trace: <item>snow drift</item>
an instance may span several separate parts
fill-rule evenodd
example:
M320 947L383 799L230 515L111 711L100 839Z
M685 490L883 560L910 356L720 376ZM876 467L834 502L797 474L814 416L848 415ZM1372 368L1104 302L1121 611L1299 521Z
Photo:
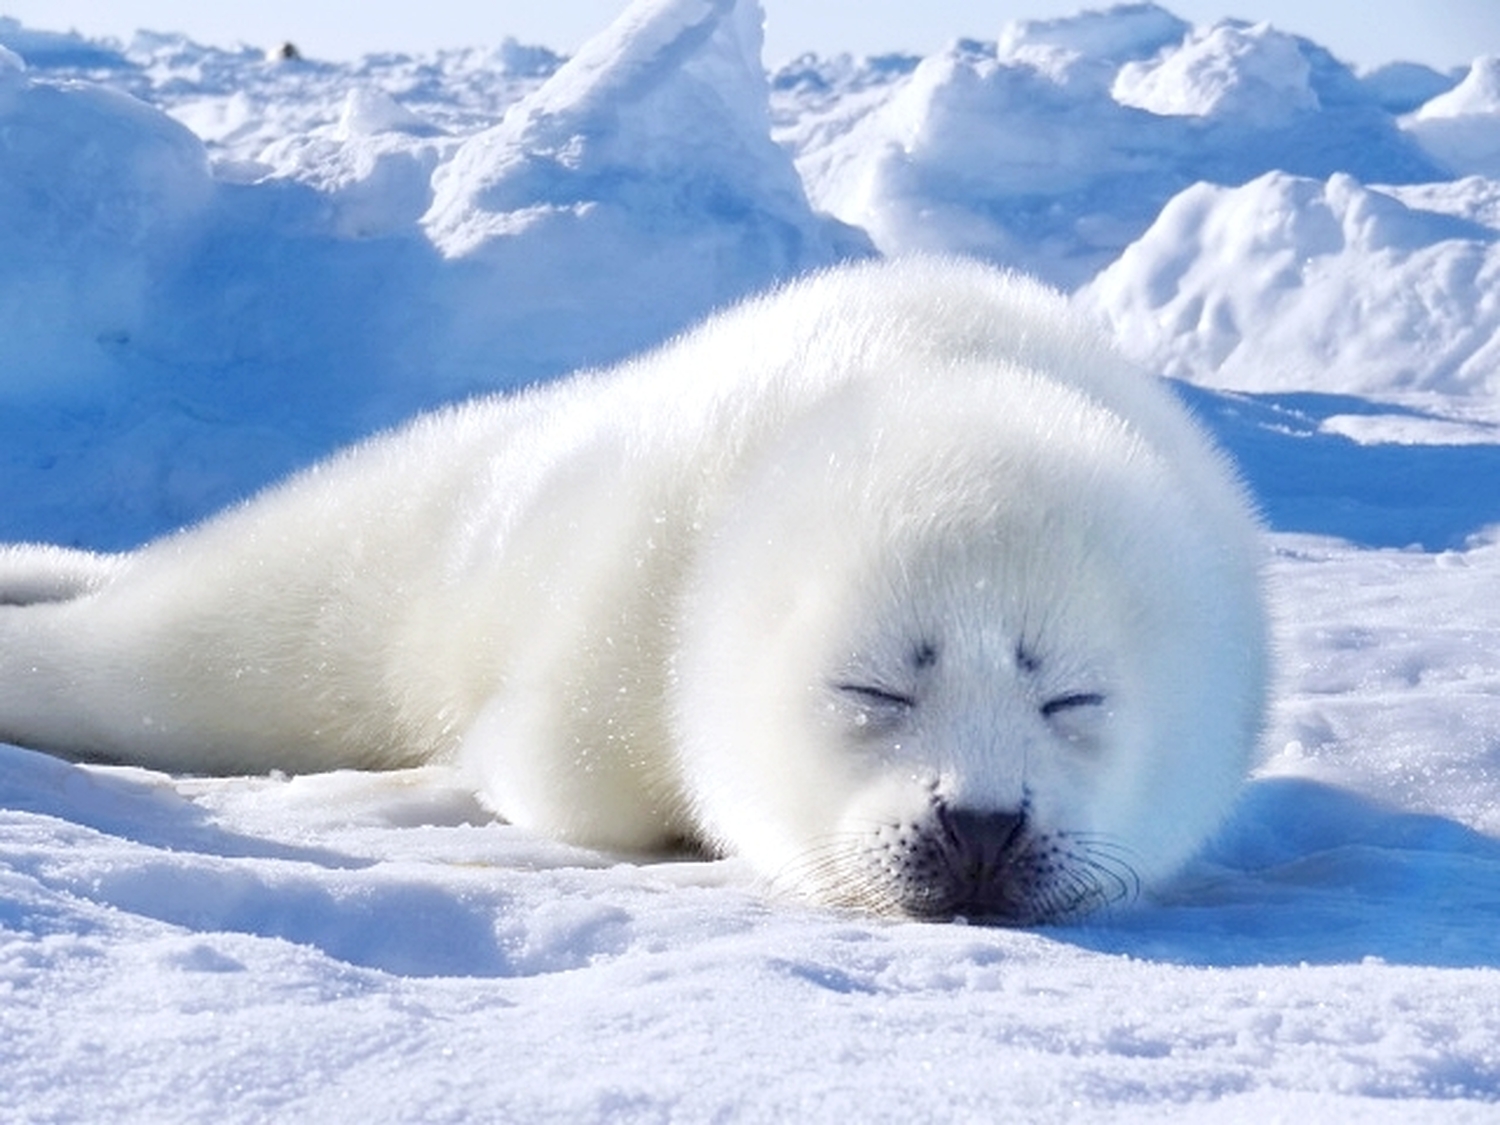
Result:
M722 0L640 2L508 113L500 124L467 140L435 174L433 202L422 223L444 257L481 262L493 281L481 288L472 314L488 337L553 372L624 349L638 349L741 295L817 266L871 252L864 234L812 213L791 161L770 139L759 6Z
M8 536L49 538L118 546L210 511L336 446L427 406L620 358L667 336L728 301L809 269L871 252L865 235L812 212L788 156L770 141L757 6L720 3L641 3L566 66L528 86L500 123L460 141L371 85L332 86L336 107L307 132L274 139L248 156L240 138L211 166L203 142L163 113L110 89L38 79L10 52L3 64L4 163L0 165L0 319L10 350L0 394L15 432L0 493L0 523ZM230 79L216 75L209 94L216 113L253 117L219 94ZM90 401L88 422L56 410L74 394ZM178 116L203 121L171 81ZM273 62L239 59L260 85ZM175 59L183 44L163 39L160 50Z
M1465 78L1456 87L1435 96L1402 121L1403 126L1449 173L1500 176L1500 57L1483 56L1476 59Z
M1340 172L1324 182L1273 171L1239 188L1200 184L1171 199L1148 231L1087 286L1079 299L1097 306L1113 325L1124 347L1159 372L1212 386L1262 391L1318 389L1375 396L1428 391L1492 403L1500 393L1500 229L1463 215L1462 189L1405 196L1393 189L1375 190Z
M996 43L966 41L923 61L881 104L842 128L827 128L800 148L797 158L815 205L869 230L881 251L956 250L1002 261L1069 288L1085 281L1143 232L1167 200L1196 181L1240 183L1273 169L1320 178L1340 171L1368 181L1409 182L1439 177L1436 167L1351 72L1319 46L1264 26L1228 22L1199 31L1152 4L1064 19L1009 24Z

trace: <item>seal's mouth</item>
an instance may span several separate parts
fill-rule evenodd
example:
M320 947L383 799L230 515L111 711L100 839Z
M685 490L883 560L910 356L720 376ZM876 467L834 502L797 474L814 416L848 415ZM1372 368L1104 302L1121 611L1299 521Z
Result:
M817 881L827 902L885 916L935 922L963 919L978 924L1024 926L1068 921L1106 905L1129 901L1139 893L1139 879L1121 848L1077 834L1039 830L1027 809L975 809L935 800L919 818L887 823L855 840L846 837L834 856L823 856Z

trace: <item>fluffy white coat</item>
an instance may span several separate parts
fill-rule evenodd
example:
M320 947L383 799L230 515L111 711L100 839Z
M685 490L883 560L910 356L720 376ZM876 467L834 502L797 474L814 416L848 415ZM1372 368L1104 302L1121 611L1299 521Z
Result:
M729 311L660 350L610 371L432 414L368 442L205 524L119 557L18 546L0 553L1 738L45 750L195 772L377 768L459 757L493 807L514 823L576 842L634 852L687 843L746 856L765 876L827 901L926 917L969 912L1028 922L1084 910L1172 872L1221 820L1251 759L1264 708L1266 660L1257 527L1232 473L1162 385L1125 365L1047 289L971 263L912 260L831 270Z

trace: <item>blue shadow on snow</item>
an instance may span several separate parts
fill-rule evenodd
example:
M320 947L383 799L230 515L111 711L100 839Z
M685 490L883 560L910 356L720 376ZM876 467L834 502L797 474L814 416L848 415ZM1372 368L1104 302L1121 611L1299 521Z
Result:
M1342 435L1322 432L1319 424L1336 415L1375 414L1421 416L1418 412L1353 396L1308 392L1273 394L1230 394L1173 382L1174 390L1234 458L1273 530L1335 536L1365 547L1421 547L1429 551L1458 548L1487 526L1500 523L1500 432L1494 445L1362 444Z
M1175 884L1152 901L1093 920L1048 930L1049 935L1081 947L1147 959L1203 966L1350 964L1372 957L1388 963L1440 967L1500 967L1500 842L1444 817L1391 809L1344 789L1305 779L1262 779L1249 785L1233 817L1204 853Z
M147 772L96 770L0 743L0 865L24 869L47 891L36 903L0 897L0 925L17 932L40 934L89 925L78 909L52 909L51 900L80 899L201 934L242 933L310 946L344 963L407 976L501 976L514 974L513 960L496 932L495 917L504 912L506 897L497 892L475 901L408 871L382 871L378 861L325 848L283 844L227 830L214 823L205 810ZM13 844L5 813L33 814L63 823L53 830L73 839L47 841L46 850L97 851L101 862L86 862L76 873L68 866L31 860L31 826L22 823Z

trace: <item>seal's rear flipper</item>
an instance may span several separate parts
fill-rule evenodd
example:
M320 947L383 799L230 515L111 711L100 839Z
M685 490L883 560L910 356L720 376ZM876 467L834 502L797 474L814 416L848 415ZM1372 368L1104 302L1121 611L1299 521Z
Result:
M100 588L118 569L121 557L47 545L20 544L0 547L0 606L19 606L70 601Z

